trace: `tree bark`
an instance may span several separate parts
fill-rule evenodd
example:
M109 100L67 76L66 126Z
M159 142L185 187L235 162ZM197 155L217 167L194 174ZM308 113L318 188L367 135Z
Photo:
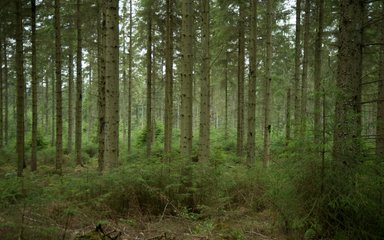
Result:
M192 88L193 78L192 74L193 66L193 55L192 51L193 39L193 13L192 0L182 0L182 17L181 40L181 62L182 66L181 73L181 98L180 121L180 151L181 155L187 159L191 159L192 151L192 100Z
M300 46L301 40L301 0L296 0L296 20L295 41L295 58L294 79L294 130L295 138L298 139L298 135L300 127L301 120L300 115L300 77L299 71L300 73L301 51L301 44Z
M9 113L8 100L8 87L9 89L8 82L8 69L7 44L7 40L4 36L3 47L3 52L4 70L3 69L4 74L3 76L4 76L3 80L4 84L4 96L4 104L5 108L4 117L4 145L6 146L8 143L8 117Z
M36 63L37 65L36 58L36 2L35 0L31 0L31 12L32 10L31 21L32 32L31 36L32 52L32 109L32 130L31 163L31 171L35 171L37 168L37 124L38 119L37 112L37 100L38 102L37 93L37 84L38 86L37 80Z
M128 154L132 153L131 152L132 140L131 142L132 136L132 88L133 76L132 78L133 60L133 37L132 33L133 25L132 14L133 16L132 5L132 0L130 0L129 7L130 5L129 20L129 50L129 57L128 62L129 60L128 80L128 131Z
M105 159L108 159L111 168L118 166L119 132L119 78L118 74L119 56L119 42L118 35L119 37L118 21L118 0L108 0L106 10L106 47L105 51L106 77L106 127L105 154Z
M355 59L362 56L359 53L359 40L361 32L358 26L361 21L361 16L358 12L362 0L341 0L340 3L339 37L338 41L339 47L338 55L337 78L337 90L334 125L334 130L333 157L338 170L342 170L346 167L352 167L358 158L359 150L358 127L359 123L358 108L359 85L360 81L359 76L359 72L356 67L356 63L360 62L360 59Z
M322 86L322 80L321 82L322 76L321 72L322 66L322 44L324 13L324 0L317 0L318 22L315 45L315 58L314 81L314 90L315 94L314 105L314 141L317 146L321 143L321 133L322 129L321 124L321 100L322 92L321 94Z
M71 46L69 50L68 61L68 111L68 122L67 145L67 149L68 153L71 153L73 148L73 98L73 70L73 55Z
M300 117L301 115L300 133L301 139L305 136L307 121L307 103L308 81L308 77L309 55L309 40L310 10L310 0L305 0L305 4L304 27L304 41L303 64L302 78L301 93L301 110Z
M16 18L16 55L15 59L16 65L16 124L16 140L17 162L17 176L21 178L23 171L25 154L24 153L25 136L24 135L24 106L25 92L24 69L23 64L24 60L23 51L23 34L22 11L22 4L21 0L15 0Z
M376 143L376 153L377 159L382 161L384 158L384 30L382 26L383 25L379 25L381 37L380 55L379 66L379 70L378 93L377 113L376 128L376 136L377 134ZM382 5L381 14L383 20L384 18L384 1L382 1Z
M2 36L0 39L0 149L2 149L4 145L3 143L4 141L4 137L3 118L4 107L3 94L4 90L3 79L3 53L2 55L3 47L3 43L4 39ZM2 26L0 25L0 32L3 36L4 33L4 30L1 28Z
M98 168L99 172L103 172L105 163L104 159L105 147L105 87L106 82L105 81L105 41L106 35L105 37L106 32L105 11L105 3L103 0L99 0L98 4L99 8L98 19L98 66L99 70L98 83Z
M245 69L245 42L244 23L245 19L244 12L244 3L240 2L239 10L238 37L238 73L237 107L237 156L241 157L243 156L244 126L244 75Z
M173 0L166 0L166 42L165 59L166 63L165 84L165 97L164 120L164 153L167 159L171 153L172 149L172 137L173 103Z
M251 6L250 9L251 13L250 26L250 48L249 46L250 52L250 75L248 87L248 116L247 114L248 119L247 124L248 122L247 147L247 165L250 166L254 165L255 161L255 140L256 142L255 134L256 124L255 120L256 114L256 85L257 77L256 79L257 63L256 65L257 57L257 34L256 30L257 26L257 1L250 1Z
M151 3L147 6L149 7L148 11L147 22L147 42L146 57L147 63L146 61L147 67L147 76L146 82L147 80L146 99L146 156L149 157L151 156L151 152L153 137L152 114L152 5Z
M77 0L76 5L76 17L77 39L77 47L76 70L76 104L75 123L76 121L75 130L75 141L76 163L78 165L82 165L82 153L81 155L82 147L82 107L83 89L82 84L83 86L82 79L82 42L81 15L80 8L81 0Z
M210 9L209 0L200 0L202 15L202 50L203 54L202 65L202 78L200 84L200 117L199 140L199 148L198 157L199 161L206 162L209 160L210 150L210 87L211 89L210 82Z
M286 117L285 115L286 121L286 134L285 132L286 138L286 145L288 146L289 143L291 139L291 89L289 86L287 89L286 107Z
M266 46L266 63L265 67L266 75L265 81L264 104L264 126L263 157L263 162L265 167L269 167L270 157L270 146L271 124L271 85L272 77L271 79L272 56L272 8L273 0L267 0L267 8L266 17L267 23Z
M55 62L56 84L56 169L61 175L62 169L63 146L62 141L62 124L63 126L62 117L62 95L61 64L61 37L60 14L60 0L55 0L55 37L56 41L55 42Z

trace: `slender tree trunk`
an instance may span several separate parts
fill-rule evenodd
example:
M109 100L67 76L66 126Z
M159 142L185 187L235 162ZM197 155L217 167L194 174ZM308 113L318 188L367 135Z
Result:
M381 37L380 55L379 66L379 71L378 94L377 112L376 129L376 136L377 134L376 143L376 155L378 160L380 160L384 159L384 30L382 26L383 25L379 25ZM382 1L382 5L381 14L383 20L384 18L384 1Z
M18 158L17 165L17 176L21 177L23 172L24 158L24 140L24 112L25 84L23 70L24 72L23 61L24 63L23 48L23 34L22 11L22 4L21 0L15 0L16 18L16 73L16 106L17 110L16 117L16 149Z
M147 157L151 156L152 141L153 137L152 120L152 69L152 8L152 4L149 4L149 8L150 8L148 12L147 27L148 27L147 32L147 47L146 51L147 65L147 82L146 103L146 153Z
M55 36L56 40L55 42L56 48L55 60L56 80L56 169L61 175L62 169L63 146L62 141L62 124L63 126L62 117L62 92L61 87L62 89L61 70L61 37L60 14L60 0L55 0Z
M131 147L132 143L131 139L132 133L132 86L133 78L132 80L133 56L133 45L132 40L133 42L133 37L132 33L133 25L132 14L133 16L132 7L132 0L130 0L129 7L130 5L129 20L129 57L128 62L129 60L128 80L128 131L128 154L132 153L131 152Z
M167 159L171 153L172 147L172 137L173 103L173 27L173 10L172 12L173 4L173 0L166 0L166 17L167 15L166 22L166 47L165 54L166 54L165 58L166 63L165 84L165 97L164 120L164 152Z
M305 0L305 5L304 26L304 42L303 69L302 76L301 97L301 114L300 112L301 117L300 132L301 137L305 136L307 121L307 102L308 82L309 50L309 40L310 10L310 0Z
M244 3L241 2L240 4L238 28L239 32L238 39L238 80L237 103L237 154L239 157L243 157L244 125L244 89L245 55L245 42L244 23L245 19L244 12Z
M5 108L4 117L4 144L5 146L8 145L8 119L9 111L8 98L8 88L9 90L8 81L8 70L7 44L7 40L4 36L3 48L3 52L4 68L3 73L4 71L4 76L3 80L4 84L4 96L4 104Z
M52 64L51 75L52 73L51 80L51 146L53 147L55 144L55 122L56 110L55 108L56 104L55 97L56 99L56 95L55 88L56 90L55 83L55 73L54 58L52 58Z
M98 169L101 173L104 169L104 165L105 137L105 83L105 40L106 36L105 35L106 31L105 12L105 3L103 0L99 0L98 27L98 66L99 70L98 81L98 132Z
M87 142L89 145L90 141L92 128L93 118L92 114L93 112L93 103L92 96L93 78L93 70L92 72L93 64L93 60L90 53L90 55L88 55L89 59L89 81L87 90L88 94L88 99L89 99L88 103L87 112Z
M37 168L37 124L38 119L37 112L37 100L38 102L37 93L37 84L38 86L37 80L36 63L37 65L36 58L36 2L35 0L31 0L31 7L32 13L31 18L32 32L31 38L32 48L32 138L31 167L31 171L35 171Z
M118 20L118 0L107 0L106 17L106 48L105 52L106 68L106 130L105 153L105 159L108 159L111 167L115 167L118 165L119 133L119 79L118 75L119 53L119 42L118 35L119 37Z
M301 51L301 44L300 46L301 40L301 0L296 0L296 20L295 41L295 58L294 79L294 132L296 140L298 139L298 135L300 127L301 120L300 115L300 73Z
M210 51L210 9L209 0L200 1L202 14L202 50L203 54L202 65L202 78L200 84L200 92L201 96L200 101L200 117L199 140L199 146L198 159L203 162L209 161L210 145Z
M68 111L68 128L67 139L68 137L67 143L67 147L68 153L72 153L73 143L73 98L73 90L74 86L73 85L73 57L72 48L69 49L68 62Z
M317 0L318 18L318 23L316 36L315 47L315 58L314 81L314 90L315 94L314 107L314 140L317 146L321 141L321 129L322 131L321 122L321 94L322 86L321 82L322 76L321 72L322 66L322 40L323 30L324 0Z
M180 121L180 151L182 156L188 159L191 159L192 151L192 106L192 87L193 79L192 75L193 65L193 55L192 51L193 39L193 13L192 0L182 0L182 12L181 45L181 58L182 68L181 73L181 98Z
M265 72L266 70L264 101L264 131L263 158L264 166L268 167L270 160L270 146L271 124L271 103L272 99L271 92L271 85L272 77L271 79L272 56L272 8L273 0L268 0L267 3L267 17L266 15L267 23L266 48L266 63L265 68L266 66Z
M291 139L291 89L289 86L287 89L286 110L286 117L285 115L286 121L286 141L286 145L288 145Z
M3 147L4 138L3 119L4 106L3 95L4 90L3 80L3 53L2 55L3 47L3 43L2 43L4 38L2 36L0 39L0 149L4 148ZM4 34L2 29L0 24L0 33L3 34Z
M250 52L250 75L248 87L248 116L247 114L248 119L247 124L248 122L247 147L247 165L250 166L254 165L255 159L256 147L255 140L256 142L255 134L256 124L255 120L256 114L256 76L257 66L256 62L257 52L257 34L256 30L257 26L257 1L250 1L251 6L250 9L251 13L250 26L250 48L249 46Z
M228 69L229 55L229 51L226 52L225 63L225 77L224 81L225 97L225 128L224 133L225 139L228 139Z
M75 128L75 141L76 163L78 165L82 165L82 153L81 155L82 147L82 100L83 96L82 77L82 42L81 15L80 8L81 0L77 0L77 5L76 3L77 11L76 19L77 37L77 48L76 71L76 108L75 119L76 123Z
M359 87L360 80L358 71L356 68L356 63L361 61L355 57L361 57L359 48L360 29L356 27L362 19L358 13L361 0L340 0L340 13L341 15L339 31L339 44L337 74L337 91L335 112L334 129L333 156L338 170L343 170L347 167L352 167L357 160L359 152L358 125L358 95L360 94Z

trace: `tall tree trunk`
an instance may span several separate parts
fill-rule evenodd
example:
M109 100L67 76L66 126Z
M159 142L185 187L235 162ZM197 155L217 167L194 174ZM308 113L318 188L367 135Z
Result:
M324 0L317 0L318 22L316 37L315 46L315 58L314 81L314 90L315 94L314 107L314 141L318 146L321 141L321 129L322 131L321 122L321 100L322 80L321 82L322 76L321 72L322 66L322 44L324 9Z
M4 137L3 131L4 133L3 122L4 103L3 98L4 87L3 82L3 53L2 55L3 47L3 43L4 39L2 36L0 39L0 149L4 148L3 147ZM0 24L0 32L2 35L4 34L2 28L1 28L2 26Z
M192 88L193 78L192 74L193 66L193 55L192 51L193 39L193 11L192 0L182 0L182 17L181 40L181 62L182 66L181 73L181 99L180 122L180 151L182 156L188 159L191 159L192 151L192 105Z
M268 167L270 160L270 146L271 124L271 85L272 77L271 79L272 56L272 10L273 0L267 0L267 10L266 15L267 24L266 47L266 61L265 70L266 72L264 96L264 131L263 156L263 160L264 166Z
M67 149L68 153L72 153L73 143L73 94L73 90L74 86L73 85L73 55L71 46L69 50L68 61L68 111L68 122L67 145Z
M131 142L132 130L132 84L133 78L132 80L133 56L133 42L132 44L133 38L132 31L133 27L132 14L133 16L132 5L132 0L130 0L129 5L129 20L129 57L128 62L129 60L128 80L128 123L127 121L128 127L128 154L132 153L131 152L132 140Z
M75 141L76 163L78 165L82 165L82 153L81 155L82 147L82 100L83 96L82 77L82 48L81 15L80 8L81 0L77 0L77 4L76 5L77 9L76 16L77 40L77 48L76 71L76 104L75 123L76 121L75 130Z
M173 27L173 0L166 0L166 42L165 59L166 63L165 84L165 97L164 120L164 152L167 159L171 153L172 147L172 122L173 114Z
M300 46L301 40L301 0L296 0L296 14L295 47L295 56L294 79L294 130L295 138L297 141L301 122L300 113L300 75L301 53L301 44Z
M16 114L16 149L18 158L17 165L17 176L21 177L23 172L24 158L25 157L24 152L25 137L24 134L24 104L25 92L24 69L23 64L24 60L23 51L23 34L22 11L22 4L21 0L15 0L16 16L16 71L16 109L17 113Z
M257 66L256 62L257 52L257 34L256 30L257 26L257 1L251 1L250 4L251 4L250 9L251 13L250 26L250 48L249 46L250 54L250 75L248 87L248 116L247 114L248 119L247 124L248 122L247 147L247 165L249 166L254 165L255 159L255 141L256 141L255 137L256 121L255 123L256 111L256 76Z
M239 18L238 29L238 69L238 79L237 102L237 154L239 157L243 157L244 125L244 89L245 55L245 42L244 23L245 19L244 12L244 3L240 2Z
M108 0L106 10L106 48L105 52L106 68L106 130L105 153L105 159L108 159L111 167L115 167L118 165L119 133L119 79L118 75L119 53L119 42L118 35L119 37L118 20L118 0Z
M337 169L342 170L346 167L351 167L357 160L359 151L358 126L359 122L358 105L359 85L360 81L359 74L355 64L361 61L355 57L361 57L359 47L360 29L356 28L361 20L361 16L358 13L361 2L361 0L341 0L339 10L341 15L338 39L339 47L338 55L337 78L337 91L335 113L334 128L333 157L337 165Z
M209 161L210 145L210 87L211 89L210 82L210 9L209 0L200 1L202 14L202 50L203 54L202 65L202 78L200 84L200 92L201 96L200 103L200 117L199 140L199 146L198 159L203 162Z
M291 140L291 89L289 86L287 89L286 110L286 117L285 115L286 121L286 129L285 127L286 133L286 145L288 145L290 140Z
M60 0L55 0L55 45L56 52L55 57L56 82L56 169L61 175L62 169L63 146L62 141L62 124L63 126L62 117L62 92L61 87L62 89L61 70L61 37L60 14Z
M31 0L31 7L32 13L31 17L32 33L31 37L32 51L32 138L31 167L31 171L35 171L37 167L37 123L38 119L37 112L37 100L38 102L37 93L37 84L38 86L37 80L36 63L37 65L36 58L36 2L35 0Z
M49 106L49 80L47 75L48 71L46 69L45 84L45 100L44 104L45 112L44 110L45 124L45 135L48 135L49 127L49 110L48 112Z
M302 76L301 97L301 114L300 112L301 117L300 132L301 137L305 136L307 121L307 107L308 77L309 55L309 40L310 10L310 0L305 0L305 5L304 26L304 42L303 69Z
M226 140L228 137L228 71L229 73L228 69L229 55L230 54L228 50L227 50L225 58L225 67L224 65L225 71L224 81L225 97L225 127L224 134Z
M146 51L147 69L147 78L146 107L146 153L147 157L150 157L153 137L152 120L152 8L152 4L147 5L149 6L147 24L148 29L147 30L147 47Z
M52 64L51 75L52 73L51 80L51 146L53 147L55 144L55 124L56 108L55 110L56 103L55 98L56 100L56 95L55 88L56 90L55 81L55 72L54 55L52 58Z
M379 71L378 94L377 112L376 131L376 136L377 134L376 141L376 155L378 160L380 160L384 159L384 30L382 26L383 25L379 25L381 37L380 55L379 66ZM381 14L383 20L381 21L384 21L384 1L382 1L382 5Z
M99 70L98 81L98 132L98 169L101 173L104 169L104 164L105 136L105 83L105 41L106 35L105 37L106 32L105 11L105 3L103 0L99 0L98 5L99 9L98 18L98 66Z
M7 44L7 40L4 36L4 40L3 44L4 44L3 52L4 70L3 69L4 75L3 81L4 83L4 96L4 104L5 108L4 117L4 145L6 146L8 143L8 117L9 113L8 98L8 88L9 90L8 81L8 67Z

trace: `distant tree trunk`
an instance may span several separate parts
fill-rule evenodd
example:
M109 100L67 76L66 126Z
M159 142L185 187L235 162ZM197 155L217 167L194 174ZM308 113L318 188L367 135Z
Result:
M37 65L36 58L36 2L35 0L31 0L31 8L32 12L31 19L32 33L31 37L32 51L32 103L32 130L31 163L31 171L35 171L37 167L37 123L38 119L37 114L37 100L38 102L37 93L37 84L38 86L37 80L36 63Z
M294 126L294 130L295 138L297 141L300 127L301 120L300 117L300 73L301 51L301 44L300 46L301 40L301 0L296 0L296 20L295 41L295 57L294 78L294 121L295 119Z
M210 11L209 0L200 1L202 14L202 50L203 54L202 65L202 78L200 84L200 92L201 96L200 103L200 117L199 140L199 148L198 157L199 161L205 162L209 160L210 142L210 52Z
M55 88L56 90L55 83L55 72L54 57L52 57L52 64L51 75L52 73L51 80L51 146L53 147L55 144L55 122L56 110L55 112L56 100L55 102L56 95Z
M152 8L152 4L149 4L149 6L147 24L148 29L147 30L147 47L146 51L147 69L147 78L146 107L146 153L147 157L151 157L151 150L153 137L152 120Z
M337 78L337 91L335 112L334 129L333 157L339 170L345 169L345 167L351 167L357 160L359 151L358 126L359 121L358 106L359 85L360 81L358 71L355 64L361 60L354 57L362 57L359 54L359 40L361 32L356 26L361 22L361 17L358 13L361 2L361 0L341 0L339 10L341 15L338 39L339 47L338 55Z
M16 60L15 58L16 66L16 112L16 149L18 158L17 165L17 176L20 177L22 176L24 164L24 146L25 142L24 135L24 112L25 84L23 70L24 72L23 61L24 63L23 48L23 34L22 11L22 4L21 0L15 0L16 18Z
M271 78L272 56L272 10L273 0L267 0L267 10L266 15L267 24L266 47L266 63L265 67L266 75L265 81L264 104L264 142L263 147L264 151L263 154L263 158L264 166L268 167L270 160L270 146L271 124L271 83L272 79Z
M224 81L225 97L225 130L224 135L226 140L228 137L228 71L229 73L228 69L229 53L229 51L226 52L225 63L225 67L224 65L225 71Z
M106 130L105 153L105 159L108 159L111 167L115 167L118 165L119 133L119 79L118 75L119 55L119 42L118 35L119 37L118 20L118 0L108 0L106 10L106 48L105 52L106 68Z
M238 69L238 79L237 102L237 154L239 157L243 157L244 125L244 75L245 69L244 71L245 65L245 42L244 23L245 19L244 12L245 11L243 2L240 2L239 18L238 29Z
M5 108L4 117L4 144L5 146L8 145L8 117L9 113L8 100L8 87L9 89L8 82L8 68L7 45L7 41L5 37L4 38L4 43L3 41L4 47L3 52L4 68L3 73L4 71L4 77L3 79L5 91L4 94L4 104Z
M168 158L171 152L172 148L172 137L173 103L173 27L173 0L166 0L166 42L165 59L166 63L165 84L165 97L164 120L164 152L166 157Z
M105 160L104 162L105 141L105 97L105 46L106 31L105 12L105 3L103 0L99 0L98 5L99 9L98 18L98 66L99 70L98 81L98 120L99 118L98 125L98 169L101 173L104 169Z
M302 76L301 97L301 113L300 136L303 137L305 136L307 121L307 102L308 82L309 50L309 40L310 10L310 0L305 0L305 5L304 26L304 36L303 69Z
M286 135L286 145L288 145L290 140L291 140L291 89L289 86L287 89L286 110Z
M55 56L56 83L56 169L61 175L62 169L63 146L62 141L62 124L63 126L62 117L62 94L61 87L62 89L61 70L61 37L60 14L60 0L55 0L55 46L56 51Z
M250 70L250 75L248 87L248 116L247 114L248 119L248 123L247 130L248 128L247 141L247 165L250 166L254 165L255 161L255 152L256 154L255 145L255 139L256 141L255 134L256 124L255 120L256 114L256 76L257 66L256 62L257 52L257 34L256 30L257 26L257 1L250 1L251 6L250 7L251 14L250 25L250 35L251 33L250 40L250 62L249 66Z
M82 153L81 155L82 147L82 100L83 96L82 91L83 93L82 80L82 50L81 19L81 15L80 8L81 0L77 0L76 8L77 8L76 14L77 42L77 48L76 71L76 104L75 123L76 121L75 130L75 141L76 163L78 165L82 165Z
M316 37L315 46L315 58L314 81L314 90L315 94L314 107L314 141L316 145L319 145L321 141L321 129L322 131L321 122L321 97L322 83L321 85L322 73L321 75L322 57L321 55L322 51L322 43L323 27L324 5L324 0L317 0L318 22Z
M380 160L384 159L384 30L382 26L383 25L378 25L380 29L381 39L380 53L379 68L379 72L378 93L377 114L377 118L376 125L377 123L376 132L377 130L376 135L377 135L376 140L376 155L378 160ZM384 1L382 1L382 5L381 14L383 20L384 18Z
M128 134L128 154L132 153L131 152L132 140L131 142L132 130L132 86L133 78L132 80L133 56L133 42L132 44L133 38L132 31L133 27L132 14L133 16L132 7L132 0L130 0L129 7L130 5L129 20L129 49L129 58L128 83Z
M193 70L193 55L192 51L193 39L193 13L192 0L183 0L182 3L182 17L181 40L181 62L182 66L181 71L181 98L180 121L180 151L182 156L188 159L191 159L192 151L192 101L192 90L193 76L192 78Z
M72 48L69 49L68 62L68 111L68 128L67 139L68 137L67 143L67 147L68 153L72 153L73 143L73 94L73 57Z

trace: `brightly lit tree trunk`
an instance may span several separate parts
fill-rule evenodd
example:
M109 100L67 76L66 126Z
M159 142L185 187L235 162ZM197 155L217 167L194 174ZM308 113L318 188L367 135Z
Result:
M105 159L109 161L110 167L116 167L118 163L119 135L119 66L119 42L118 35L119 37L118 18L118 0L108 0L106 3L106 44L105 55L106 91L106 128L105 151Z
M199 2L201 3L202 18L202 50L203 54L202 65L202 78L200 84L200 92L201 96L200 101L200 117L199 140L199 146L198 159L203 162L209 161L210 141L210 52L210 11L209 0Z
M146 96L146 153L147 157L151 156L152 143L153 139L152 113L152 3L147 6L149 7L148 11L147 28L147 45L146 54L147 74L146 79L147 83Z
M128 154L132 153L131 152L132 140L132 90L132 85L133 79L132 75L133 67L133 36L132 31L133 27L132 14L133 16L132 5L132 0L130 0L129 4L130 8L129 13L129 56L128 63L129 61L128 80L128 111L127 109L128 118L127 122L128 126Z
M193 44L193 13L192 0L182 0L182 17L181 40L181 63L182 67L181 72L181 98L180 121L180 152L183 157L190 159L192 154L192 88L193 76L192 78L193 60L192 46Z
M257 50L257 34L256 30L257 26L257 1L251 1L251 5L250 9L251 13L250 26L250 48L249 46L250 52L250 75L248 87L248 105L247 134L247 165L254 165L255 159L255 139L256 141L255 134L256 124L255 120L256 114L256 76L257 66L256 62Z

